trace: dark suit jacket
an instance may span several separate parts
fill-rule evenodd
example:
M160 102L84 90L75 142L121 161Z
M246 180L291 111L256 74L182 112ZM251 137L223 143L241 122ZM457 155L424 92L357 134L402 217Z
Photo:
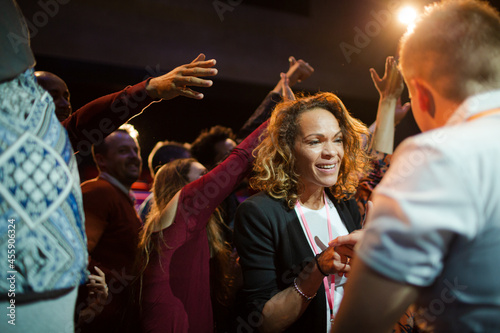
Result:
M236 215L234 240L239 254L244 280L244 285L241 295L245 309L238 321L242 329L256 331L261 319L261 313L265 303L276 294L292 285L294 279L314 257L294 209L289 209L284 200L277 200L261 192L249 198L239 206ZM316 297L312 300L305 312L286 332L326 332L326 322L325 291L322 284ZM361 218L355 200L339 201L330 196L341 218L349 232L361 228Z

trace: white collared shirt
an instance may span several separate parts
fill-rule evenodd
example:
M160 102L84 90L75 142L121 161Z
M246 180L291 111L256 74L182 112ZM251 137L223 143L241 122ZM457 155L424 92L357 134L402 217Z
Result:
M101 178L107 181L119 189L129 197L134 204L135 201L135 197L132 190L131 190L126 187L119 181L108 173L104 172L99 173L99 178Z
M500 91L493 91L468 98L455 112L445 127L430 131L405 140L395 152L389 170L373 193L373 218L367 222L365 234L358 247L358 255L369 267L393 280L420 286L431 286L421 292L419 300L422 317L438 331L448 328L452 331L488 331L487 327L500 329L500 285L498 279L500 269L500 113L479 114L500 107ZM480 117L468 121L474 114Z

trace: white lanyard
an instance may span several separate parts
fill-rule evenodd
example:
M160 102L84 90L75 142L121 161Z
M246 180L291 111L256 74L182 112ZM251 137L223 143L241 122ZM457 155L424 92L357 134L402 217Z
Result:
M333 313L334 290L335 288L335 279L331 277L331 282L329 286L329 284L327 275L323 280L326 294L327 296L328 302L330 309L330 320L332 323L334 318ZM319 252L316 246L309 227L299 201L298 199L296 204L306 231L307 235L315 253L318 254ZM328 231L329 235L329 243L333 239L331 223L330 219L329 208L326 197L326 195L324 192L324 199L327 218Z

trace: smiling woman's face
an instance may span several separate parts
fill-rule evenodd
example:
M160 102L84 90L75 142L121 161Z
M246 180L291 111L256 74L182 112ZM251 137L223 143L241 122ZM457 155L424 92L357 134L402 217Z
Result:
M340 167L344 154L342 134L338 121L333 114L326 110L321 108L315 108L302 113L298 119L299 125L299 131L295 140L294 150L296 161L296 170L299 175L301 182L304 184L306 192L312 192L319 188L330 187L336 184L338 177Z

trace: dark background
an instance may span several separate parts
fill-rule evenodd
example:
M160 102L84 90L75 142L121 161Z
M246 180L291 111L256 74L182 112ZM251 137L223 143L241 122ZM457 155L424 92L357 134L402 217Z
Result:
M183 142L192 142L201 130L218 124L230 127L236 132L279 80L279 73L288 70L287 60L290 55L307 60L315 69L315 73L306 81L295 86L293 90L306 92L329 91L337 93L350 111L368 125L375 120L378 95L371 81L369 68L374 67L382 76L386 57L397 53L398 40L407 28L396 19L397 9L410 4L420 11L430 0L358 0L354 1L292 0L267 1L261 0L194 0L190 1L146 0L17 0L30 26L32 47L37 59L36 70L52 71L66 81L70 91L73 110L100 96L117 91L143 80L147 77L159 75L192 60L201 52L217 60L218 76L214 78L214 87L201 89L205 96L201 102L180 97L152 105L142 114L131 121L138 131L145 171L148 154L157 141L168 139ZM82 181L95 175L91 160L87 158L81 163ZM403 136L414 131L414 123L410 114L400 126L398 135ZM346 57L345 50L355 50Z

